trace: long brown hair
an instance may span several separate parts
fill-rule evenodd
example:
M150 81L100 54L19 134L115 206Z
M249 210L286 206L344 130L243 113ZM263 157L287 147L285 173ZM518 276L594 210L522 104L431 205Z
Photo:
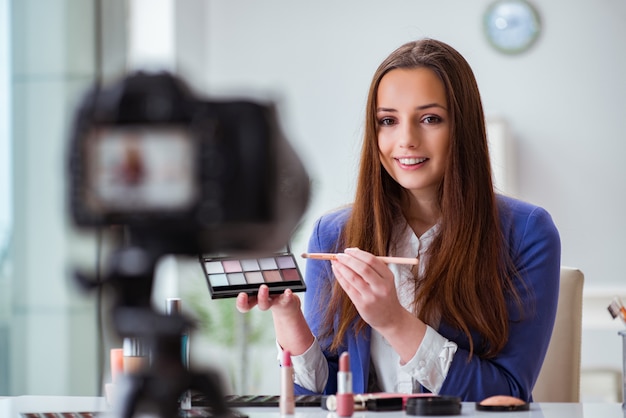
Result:
M483 110L480 95L474 75L468 63L455 49L440 41L425 39L405 44L390 54L376 70L369 91L357 189L351 213L340 238L340 247L357 247L377 255L388 255L393 227L402 215L406 190L393 180L381 164L377 140L376 101L379 82L391 69L425 67L431 69L441 80L445 88L451 124L448 163L439 189L438 200L441 213L438 233L429 250L423 278L416 282L414 304L416 313L424 322L432 324L439 319L462 331L468 337L470 354L475 352L482 357L493 357L502 349L508 338L508 317L505 293L510 292L514 295L512 263L502 234L492 180ZM338 350L346 333L358 317L355 332L362 332L366 325L345 293L335 281L322 326L326 336L332 338L330 350ZM479 347L475 347L471 332L477 332L485 342Z

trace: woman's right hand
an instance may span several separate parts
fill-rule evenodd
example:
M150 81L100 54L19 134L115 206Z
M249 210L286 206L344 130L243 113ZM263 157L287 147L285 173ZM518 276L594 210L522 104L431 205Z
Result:
M290 314L300 312L301 303L300 298L291 291L291 289L286 289L282 294L274 295L270 295L268 285L261 285L256 296L246 294L240 292L236 299L236 306L239 311L243 313L248 312L256 306L262 311L271 310L273 314Z
M268 285L261 285L256 296L240 293L237 297L236 302L236 306L239 311L243 313L248 312L256 306L263 311L271 310L274 324L274 328L277 341L283 350L289 350L292 355L300 355L306 351L314 342L314 337L304 317L301 307L301 302L299 297L293 293L291 289L287 289L281 294L270 295Z

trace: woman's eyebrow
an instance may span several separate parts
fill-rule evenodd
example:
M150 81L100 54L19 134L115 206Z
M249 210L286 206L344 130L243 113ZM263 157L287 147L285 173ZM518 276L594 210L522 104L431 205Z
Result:
M415 110L423 110L435 107L440 108L447 111L446 107L437 103L430 103L428 104L427 104L415 107ZM375 110L378 112L394 112L398 110L391 108L390 108L380 107Z
M446 107L438 103L431 103L425 105L419 106L414 109L418 110L422 110L435 107L440 108L444 110L446 110Z

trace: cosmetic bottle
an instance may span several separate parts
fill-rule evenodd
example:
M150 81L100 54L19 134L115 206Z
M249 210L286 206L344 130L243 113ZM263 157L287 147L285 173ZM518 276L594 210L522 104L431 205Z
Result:
M189 345L189 335L188 331L184 331L181 336L181 358L183 365L186 369L189 369L189 360L190 356ZM166 298L166 315L182 315L182 306L180 298Z
M123 369L125 374L136 374L146 370L149 365L149 358L146 346L141 339L133 337L126 337L123 341Z
M622 339L622 377L623 375L622 384L622 409L625 410L624 415L626 415L626 330L618 332Z
M181 333L181 360L185 369L189 370L189 360L190 356L189 343L189 332L186 330ZM182 303L180 298L166 298L166 315L182 315ZM191 391L187 390L181 396L179 400L179 405L182 410L187 410L191 409Z
M120 375L124 374L124 356L122 348L112 348L110 351L110 363L111 379L111 383L116 384Z
M111 348L110 351L110 362L111 382L105 384L105 398L108 405L110 406L114 405L115 399L115 390L118 380L124 373L124 361L123 348Z

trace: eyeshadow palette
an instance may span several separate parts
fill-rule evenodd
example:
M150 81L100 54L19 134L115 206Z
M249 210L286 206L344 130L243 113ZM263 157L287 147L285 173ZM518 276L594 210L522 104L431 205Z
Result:
M305 291L306 287L295 258L290 252L282 252L256 258L215 257L203 255L199 259L206 277L209 290L213 299L235 297L241 292L255 295L262 284L268 285L271 294L281 293L288 288L295 292Z

